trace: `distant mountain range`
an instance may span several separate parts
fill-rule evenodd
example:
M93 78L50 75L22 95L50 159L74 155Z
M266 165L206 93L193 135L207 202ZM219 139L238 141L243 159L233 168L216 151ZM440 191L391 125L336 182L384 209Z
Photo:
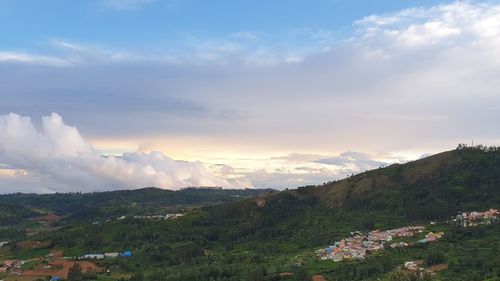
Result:
M20 219L34 217L48 213L53 213L77 220L90 220L100 217L119 215L136 211L142 212L148 209L163 207L172 209L186 207L199 207L224 203L258 195L274 191L270 189L230 189L208 188L190 188L174 191L151 187L142 189L86 193L25 194L20 193L0 195L0 225L6 225L19 222Z
M352 212L373 212L377 214L389 214L404 220L445 219L459 211L479 208L485 206L498 206L500 202L500 152L496 148L470 147L461 146L457 149L441 153L422 159L404 164L398 164L361 173L342 180L330 182L321 185L301 187L280 192L270 189L256 189L230 190L211 188L190 188L177 191L173 191L155 188L91 193L17 194L0 195L0 223L5 223L14 205L18 206L17 213L25 218L41 212L92 217L121 213L125 209L142 209L162 207L183 207L204 206L232 202L233 204L219 206L223 208L234 205L241 211L252 213L250 209L255 208L264 214L270 212L295 213L308 208ZM249 210L248 204L255 199L241 200L240 199L258 197L262 208L254 204ZM377 223L376 214L373 222Z

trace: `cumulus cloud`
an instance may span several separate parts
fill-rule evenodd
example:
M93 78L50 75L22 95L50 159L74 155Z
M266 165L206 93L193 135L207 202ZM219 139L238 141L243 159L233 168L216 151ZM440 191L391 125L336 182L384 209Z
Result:
M37 192L87 191L132 188L151 186L173 189L194 186L216 186L237 188L250 187L250 182L243 177L234 175L230 178L226 178L212 174L202 163L197 162L177 161L172 159L160 152L153 151L148 153L140 152L124 153L121 157L111 156L104 156L94 149L80 134L76 128L65 124L60 116L55 113L43 117L41 129L37 130L30 118L13 113L6 115L0 116L0 163L17 172L0 174L0 192L32 191Z
M75 63L66 68L36 67L26 62L12 68L12 53L0 60L0 82L3 92L0 104L0 111L36 115L56 111L75 122L89 135L120 140L153 135L165 146L177 144L176 136L187 144L179 150L203 151L252 156L257 153L271 155L310 151L315 153L290 155L281 159L267 159L253 162L254 171L246 171L254 184L284 186L271 177L281 178L289 186L345 175L346 167L379 167L378 161L389 162L401 159L415 159L425 152L435 153L471 139L488 144L498 144L500 132L498 124L500 97L500 4L459 1L431 7L406 9L398 12L366 17L352 24L354 31L346 38L338 39L336 31L301 29L290 42L269 34L240 32L224 38L188 39L187 46L178 50L166 49L137 55L109 48L84 47L61 40L53 43L61 51L52 57ZM374 156L352 155L331 155L333 151L364 151ZM215 173L231 175L236 171L216 166ZM382 152L406 156L378 156ZM277 163L270 168L266 166L268 162Z

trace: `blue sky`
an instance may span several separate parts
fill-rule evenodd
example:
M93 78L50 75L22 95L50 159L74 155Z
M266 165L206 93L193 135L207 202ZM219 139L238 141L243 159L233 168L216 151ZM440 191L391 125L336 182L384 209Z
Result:
M339 39L350 34L354 21L368 15L394 12L409 7L431 5L447 1L356 1L333 0L307 1L303 0L281 1L237 1L149 0L99 0L77 1L52 0L46 1L20 0L2 0L0 4L0 24L2 31L1 45L4 49L19 50L47 50L47 40L62 39L90 44L98 44L120 48L135 48L154 51L180 48L192 37L204 39L221 38L240 32L250 32L263 35L268 44L295 44L299 47L307 42L305 36L301 36L301 31L330 31Z
M0 193L23 191L33 192L84 191L155 186L174 189L196 185L287 188L324 182L388 164L407 161L455 147L458 143L469 142L499 145L500 94L500 1L248 1L126 0L51 1L0 0Z

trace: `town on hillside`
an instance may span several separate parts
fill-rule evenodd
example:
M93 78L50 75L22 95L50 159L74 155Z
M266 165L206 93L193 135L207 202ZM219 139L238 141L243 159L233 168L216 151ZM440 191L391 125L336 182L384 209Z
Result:
M402 248L410 248L429 243L436 243L447 234L442 230L446 229L446 225L464 228L471 228L482 225L496 224L500 222L500 213L496 208L483 211L460 212L455 216L444 222L431 221L425 224L405 226L397 228L382 230L377 229L365 233L360 231L352 231L350 235L316 251L314 255L319 262L330 261L337 263L346 261L357 262L362 261L371 256L375 257L383 254L387 250L396 250ZM76 256L64 256L64 252L60 249L52 249L48 255L26 258L9 258L0 262L0 273L6 281L23 281L48 280L55 281L68 279L75 267L84 275L90 278L97 276L113 276L112 281L120 274L118 268L112 266L133 257L134 252L129 249L111 252L98 252L94 251ZM437 271L446 270L448 265L443 263L427 266L423 260L418 259L406 261L397 268L401 270L423 274L434 275ZM123 220L127 218L138 220L173 220L182 218L184 214L163 214L165 215L119 216L101 223L106 223ZM49 247L48 242L38 241L26 241L16 242L2 241L0 245L0 250L5 247L11 247L14 242L16 247L31 249L45 249ZM284 279L294 277L292 272L283 272L278 275ZM311 280L320 281L327 280L323 275L313 275ZM58 218L52 217L41 218L53 220ZM298 266L302 266L304 262L297 262Z
M445 235L443 231L436 232L430 231L426 231L426 227L422 225L415 225L386 230L374 230L367 233L363 233L359 231L351 232L351 236L347 237L328 246L320 249L315 252L317 256L320 260L331 260L335 262L339 262L347 260L355 261L364 260L370 255L374 255L382 252L387 249L404 248L437 241ZM500 212L496 209L490 209L483 212L474 211L468 212L461 212L444 223L453 224L464 227L471 227L496 223L500 222ZM424 269L422 266L423 262L419 260L415 261L408 261L401 267L406 270L424 272L433 275L437 271L447 269L446 265L435 266L431 268ZM438 222L430 221L429 226L435 226Z

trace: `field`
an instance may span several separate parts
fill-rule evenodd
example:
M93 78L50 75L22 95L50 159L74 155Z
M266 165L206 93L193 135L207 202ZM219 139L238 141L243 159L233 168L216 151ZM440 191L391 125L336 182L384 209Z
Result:
M67 277L69 269L73 266L73 264L77 263L82 267L82 272L88 272L99 273L103 270L101 267L97 266L93 263L88 261L77 261L57 260L53 260L46 264L40 264L34 267L33 269L24 271L22 274L24 276L34 276L39 277L52 276Z

